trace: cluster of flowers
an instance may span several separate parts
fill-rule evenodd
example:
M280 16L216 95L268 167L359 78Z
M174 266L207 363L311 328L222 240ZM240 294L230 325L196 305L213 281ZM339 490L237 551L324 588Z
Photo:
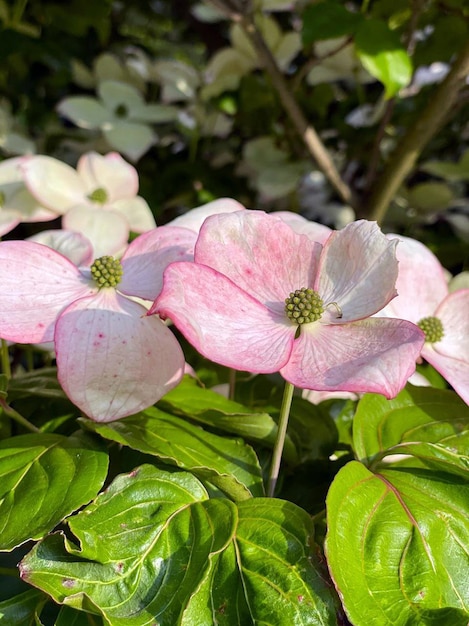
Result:
M118 155L90 155L81 158L77 172L47 157L31 157L19 165L29 193L48 211L53 206L72 230L58 230L45 241L4 241L0 243L0 337L19 343L54 342L60 383L71 400L90 418L104 422L118 419L152 405L179 382L185 370L184 354L165 320L171 320L201 354L222 365L256 373L278 372L296 387L326 392L376 392L393 398L414 372L416 363L422 356L441 373L465 401L469 403L469 288L449 293L445 273L435 256L420 242L383 234L375 223L360 220L336 232L290 213L269 214L246 209L234 200L222 199L193 210L162 227L151 227L135 192L127 205L115 190L129 193L130 177L118 178L128 170ZM127 246L122 238L93 238L106 224L108 214L131 230L147 230ZM106 197L105 211L97 210L95 197ZM97 229L93 224L96 215L107 215ZM52 167L55 176L46 176Z

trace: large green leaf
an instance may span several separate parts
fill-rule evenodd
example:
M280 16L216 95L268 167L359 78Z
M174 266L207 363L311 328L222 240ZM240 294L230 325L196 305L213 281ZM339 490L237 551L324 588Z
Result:
M20 563L22 579L50 594L57 602L92 612L100 611L110 626L146 626L157 623L161 626L209 626L216 624L247 626L251 624L304 624L325 626L336 624L334 595L324 582L314 552L312 521L305 512L289 502L267 498L251 499L236 505L228 499L209 499L203 485L191 474L176 470L170 473L146 464L126 475L118 476L106 491L85 509L69 520L70 529L79 543L79 548L61 534L50 535L34 548Z
M207 432L183 419L166 413L151 406L145 411L129 417L109 423L98 423L87 420L82 420L85 427L98 433L103 437L128 446L138 451L153 455L172 465L191 471L203 480L208 480L235 500L241 500L255 495L259 496L264 494L261 471L257 457L252 448L239 439L230 439Z
M0 624L3 626L33 626L36 622L36 617L47 600L47 596L41 591L32 589L15 596L7 600L0 602Z
M356 626L466 626L469 618L469 553L469 484L467 480L440 472L418 469L386 469L375 475L358 462L353 461L340 470L332 484L327 499L328 534L326 540L326 551L329 568L342 599L350 621Z
M409 84L412 77L412 63L409 56L401 44L398 35L389 29L388 25L383 21L375 19L367 19L360 24L355 35L356 52L362 64L367 71L384 85L386 98L391 98L403 87Z
M69 437L52 434L21 435L0 442L0 550L10 550L30 539L39 539L52 529L65 517L94 498L103 484L107 474L108 456L90 435L81 434Z
M254 412L241 404L226 398L220 394L205 388L200 387L193 378L186 376L179 385L163 397L158 406L171 413L186 416L193 420L229 433L272 447L275 442L277 434L277 424L267 412ZM292 463L297 462L297 452L289 437L287 437L284 450L285 459Z
M469 407L452 391L408 385L396 398L389 400L378 394L366 394L359 402L353 425L353 446L357 457L365 463L369 462L377 455L382 455L385 451L405 442L420 442L439 443L453 450L467 455L469 450Z

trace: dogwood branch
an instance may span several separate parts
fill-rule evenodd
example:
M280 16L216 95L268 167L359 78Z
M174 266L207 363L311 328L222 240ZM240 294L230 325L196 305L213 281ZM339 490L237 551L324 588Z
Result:
M261 63L268 74L285 110L296 130L302 139L310 155L328 179L343 201L348 204L352 204L352 191L342 179L328 151L322 142L314 128L309 124L293 95L269 48L266 43L262 34L255 23L250 3L242 0L211 0L211 3L233 21L239 23L251 41L259 56Z
M352 194L351 190L341 177L328 151L322 142L314 128L308 122L293 95L287 83L261 33L254 22L253 18L249 15L241 18L239 22L249 37L257 52L264 68L269 75L273 85L277 92L284 108L296 130L301 137L309 153L328 179L343 201L348 204L352 204Z
M469 72L469 42L461 51L444 81L437 88L423 111L414 125L410 127L397 146L380 176L374 182L367 205L368 207L367 215L370 219L381 222L391 201L408 174L412 171L419 156L424 148L446 121L457 103L458 97L465 83L466 77Z

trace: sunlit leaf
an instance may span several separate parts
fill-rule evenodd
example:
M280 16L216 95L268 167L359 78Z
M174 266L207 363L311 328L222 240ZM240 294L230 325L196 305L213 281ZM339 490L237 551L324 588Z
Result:
M469 447L469 407L453 391L414 386L409 385L396 398L389 400L378 394L366 394L359 402L353 425L353 444L356 456L364 462L383 452L400 444L410 442L420 442L439 443L450 449L467 454Z
M106 452L89 436L81 434L69 437L52 434L19 435L0 442L0 550L10 550L29 539L39 539L52 529L65 517L95 497L104 482L107 473L108 459Z
M216 624L303 624L327 626L337 625L334 595L324 582L314 553L313 528L309 516L293 504L276 499L254 498L236 505L228 499L209 499L204 487L193 475L181 471L168 472L146 465L118 478L91 505L69 520L69 526L80 547L60 534L50 535L30 552L20 564L22 579L50 593L56 602L95 613L99 610L110 626L142 626L157 623L161 626Z
M353 461L340 470L332 484L327 498L328 520L328 532L326 540L326 551L329 568L351 622L358 625L405 626L412 624L426 626L466 626L469 615L469 587L468 583L469 560L469 484L467 480L441 472L417 469L386 469L375 475L358 462Z
M400 42L398 35L393 31L391 31L385 22L375 19L368 19L359 25L355 37L356 51L363 65L367 71L384 85L386 98L391 98L403 87L408 85L412 77L412 61Z
M207 432L183 419L164 412L156 408L151 407L143 412L109 423L98 423L87 420L82 420L85 427L98 433L103 437L127 446L139 451L156 456L166 463L191 471L203 480L208 480L236 500L264 494L261 472L257 457L252 448L239 439L229 439Z

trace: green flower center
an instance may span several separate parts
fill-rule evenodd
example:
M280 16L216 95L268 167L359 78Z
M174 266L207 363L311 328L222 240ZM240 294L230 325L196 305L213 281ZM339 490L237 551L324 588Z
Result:
M103 188L98 188L88 195L88 199L93 202L100 204L104 204L108 199L108 195L105 189Z
M120 261L111 256L104 256L95 260L91 267L91 275L99 288L108 287L116 287L120 282L122 277L123 271L122 265Z
M439 341L443 338L444 334L443 324L439 318L429 316L431 317L422 318L417 325L424 333L426 342L435 343Z
M115 108L114 113L118 118L124 118L128 116L128 110L126 106L122 104L120 104Z
M324 311L324 306L323 301L317 292L309 288L302 288L291 293L285 301L285 311L288 318L299 325L314 322L321 318Z

